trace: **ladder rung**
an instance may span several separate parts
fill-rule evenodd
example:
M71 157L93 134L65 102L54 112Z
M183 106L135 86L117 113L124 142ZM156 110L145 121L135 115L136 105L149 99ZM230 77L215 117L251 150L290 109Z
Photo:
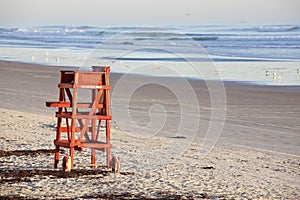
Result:
M46 106L49 107L64 107L68 108L71 107L71 103L69 102L46 102Z
M97 89L110 90L110 86L102 85L78 85L77 88L84 89Z
M112 144L109 144L104 142L98 141L80 142L77 140L76 139L74 143L72 143L68 140L56 140L55 139L54 144L61 147L69 148L74 147L78 147L79 149L87 147L88 148L102 149L107 148L112 148Z
M71 127L61 127L60 130L62 132L71 132ZM79 127L75 127L75 132L81 132L81 129Z
M96 142L83 142L79 144L78 145L79 148L85 148L83 147L98 149L108 148L112 148L112 144L108 144L104 142L98 141Z
M66 112L58 113L57 111L56 116L56 117L61 118L65 118L82 119L87 119L104 120L111 120L112 118L111 116L97 115L89 115L89 113L87 112L83 112L76 114L78 115L72 116L72 112Z
M79 85L68 83L59 83L58 86L58 88L71 88L86 89L95 89L110 90L110 86L108 85L85 85L77 84Z
M69 148L77 146L76 143L71 143L70 141L66 140L55 140L54 143L55 145L63 147Z
M69 102L46 102L46 106L49 107L55 107L68 108L72 107L71 103ZM80 108L92 108L93 104L91 103L77 103L77 107ZM104 108L104 105L102 104L96 104L96 108Z
M113 118L110 116L94 115L92 116L86 115L77 115L73 118L78 119L87 119L102 120L110 120Z
M59 83L58 86L58 88L73 88L74 84L68 83Z

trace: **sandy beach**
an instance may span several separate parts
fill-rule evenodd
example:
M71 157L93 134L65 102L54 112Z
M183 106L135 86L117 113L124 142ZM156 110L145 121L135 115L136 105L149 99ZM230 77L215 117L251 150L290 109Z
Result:
M104 169L91 169L84 164L89 163L89 149L76 154L74 171L66 174L53 168L55 125L54 109L50 109L45 106L45 101L56 101L58 96L57 85L61 68L11 62L0 62L0 161L0 198L23 199L88 199L96 198L105 199L300 199L300 109L299 104L300 86L266 86L243 84L236 82L223 82L226 96L225 117L221 133L211 151L202 156L201 152L205 134L209 128L213 111L211 97L206 82L198 80L189 80L198 100L200 113L198 128L192 140L188 136L180 137L175 133L180 123L180 108L175 95L167 88L155 84L159 79L131 75L127 85L143 81L151 83L136 91L130 100L131 116L135 123L141 126L148 125L150 107L157 104L164 106L168 118L160 132L148 138L138 137L139 133L125 130L118 123L117 116L113 116L111 135L112 135L113 153L121 158L121 173L113 173ZM122 75L111 73L112 94L116 89ZM174 146L183 146L187 147L179 154L174 156ZM168 78L169 82L184 90L175 78ZM121 106L116 100L111 109L116 110ZM151 151L161 153L155 158ZM120 93L120 99L127 94ZM192 119L188 119L192 126Z

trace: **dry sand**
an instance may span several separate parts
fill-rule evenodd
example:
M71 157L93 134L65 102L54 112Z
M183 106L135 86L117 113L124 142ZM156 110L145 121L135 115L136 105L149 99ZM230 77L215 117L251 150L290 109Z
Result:
M300 199L300 153L299 134L300 126L299 87L282 87L243 85L234 83L225 83L227 102L227 114L223 130L217 144L209 154L204 157L201 156L203 136L203 131L208 128L210 112L210 101L208 92L204 82L198 81L191 81L200 102L201 115L199 132L196 137L189 145L187 149L178 156L172 154L172 149L163 148L166 143L172 139L178 145L185 143L187 138L173 138L178 121L177 115L171 115L161 133L148 139L135 137L119 128L117 123L113 121L112 135L113 153L121 158L121 173L114 174L102 168L94 170L82 165L89 163L89 150L85 150L81 153L76 153L75 160L76 165L73 172L65 174L53 168L55 124L54 111L45 107L45 101L57 99L58 91L56 87L59 76L59 68L16 63L0 62L0 108L0 136L0 168L1 172L0 184L1 198L23 198L52 199L56 198L69 199L77 198L138 199L149 199L153 198L170 199ZM154 101L163 104L168 112L178 113L178 108L174 99L164 88L151 84L136 93L131 105L133 109L138 109L133 114L133 118L138 123L143 123L147 118L149 105ZM145 152L158 150L166 155L158 155L159 159L148 159ZM111 83L114 87L121 75L111 74ZM161 165L156 161L163 161L164 158L169 159L171 163ZM132 81L139 81L146 78L133 76ZM100 155L98 162L103 161Z

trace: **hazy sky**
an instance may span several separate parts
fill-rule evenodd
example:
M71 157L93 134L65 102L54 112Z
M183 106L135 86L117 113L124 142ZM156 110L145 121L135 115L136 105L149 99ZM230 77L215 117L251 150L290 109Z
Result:
M300 0L171 0L89 0L0 0L0 26L21 26L44 25L87 25L110 26L150 26L173 25L192 25L222 23L238 24L243 22L246 23L258 23L263 24L283 22L292 23L300 22Z

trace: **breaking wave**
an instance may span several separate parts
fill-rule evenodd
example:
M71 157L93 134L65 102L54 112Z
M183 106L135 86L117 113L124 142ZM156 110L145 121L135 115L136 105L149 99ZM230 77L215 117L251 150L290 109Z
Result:
M277 25L275 26L260 26L258 29L259 32L281 32L292 31L298 29L298 27L293 25Z

